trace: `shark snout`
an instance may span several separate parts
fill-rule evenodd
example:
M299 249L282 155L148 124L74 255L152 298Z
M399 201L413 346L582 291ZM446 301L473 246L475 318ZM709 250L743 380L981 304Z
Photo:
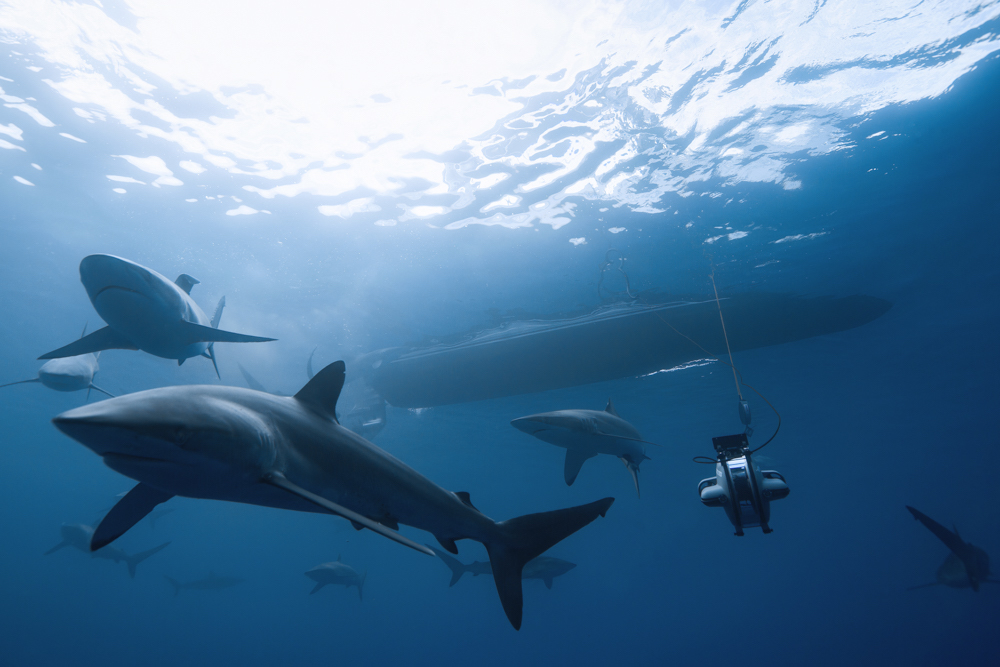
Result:
M561 429L574 431L581 430L580 421L572 418L553 413L541 413L511 420L511 425L523 432L533 435L535 435L541 432Z
M141 293L147 288L146 269L128 260L110 255L98 254L85 257L80 263L80 278L92 302L102 294L109 291L120 291Z

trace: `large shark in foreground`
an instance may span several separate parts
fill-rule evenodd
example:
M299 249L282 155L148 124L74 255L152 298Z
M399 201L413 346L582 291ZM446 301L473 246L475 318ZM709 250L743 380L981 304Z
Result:
M38 359L54 359L113 349L142 350L159 357L177 360L180 366L188 357L203 356L210 359L218 372L214 351L214 342L267 342L275 339L240 334L217 329L226 300L221 298L211 321L190 296L190 289L200 282L186 274L182 274L172 283L159 273L131 261L110 255L99 254L85 257L80 264L81 280L95 309L108 325L75 342L43 355Z
M607 498L585 505L495 522L474 507L467 492L448 492L376 446L336 423L336 403L345 379L345 363L339 360L323 369L293 397L280 397L252 390L223 386L176 386L143 391L68 411L52 420L59 429L100 455L108 467L140 482L105 517L91 539L91 549L99 549L115 540L158 505L174 495L231 501L292 510L333 513L430 556L434 552L395 532L401 523L430 532L447 551L457 553L456 539L472 539L486 546L503 609L516 630L522 621L521 574L526 563L606 512L615 499Z
M567 485L573 485L585 461L600 454L616 455L625 465L631 474L638 494L639 490L638 475L640 462L649 458L645 453L644 444L654 444L645 442L635 427L619 417L610 399L604 411L572 409L536 414L512 420L510 424L519 430L549 443L562 447L567 450L564 468L564 477Z
M309 592L313 595L327 585L341 585L347 588L353 586L358 589L359 599L363 599L363 588L367 573L360 574L351 567L340 561L339 554L337 561L324 563L305 572L306 576L316 582L316 586Z
M39 383L51 389L62 392L71 392L87 389L88 393L92 389L113 398L115 396L97 386L92 382L99 369L98 360L98 354L88 353L75 356L50 360L41 366L38 372L39 377L0 385L0 387L29 383ZM86 334L86 326L82 338Z
M522 572L522 580L531 579L538 579L543 581L548 589L552 588L554 578L565 574L577 566L575 564L558 558L543 556L539 556L526 564ZM449 587L454 586L465 573L469 573L474 577L481 575L487 575L492 576L492 569L489 562L477 561L466 564L434 547L430 547L449 568L452 574Z
M151 556L168 546L169 541L151 549L130 556L121 549L111 546L106 546L92 552L92 538L95 530L91 526L83 524L64 524L60 530L62 541L47 551L45 555L51 554L65 547L73 547L96 558L111 560L116 563L125 561L130 575L134 579L137 565Z
M989 578L990 568L989 556L984 550L962 539L957 530L951 531L916 509L906 505L907 510L947 546L952 551L938 570L936 582L911 587L911 590L938 585L944 585L956 588L971 588L978 593L981 583L1000 583Z

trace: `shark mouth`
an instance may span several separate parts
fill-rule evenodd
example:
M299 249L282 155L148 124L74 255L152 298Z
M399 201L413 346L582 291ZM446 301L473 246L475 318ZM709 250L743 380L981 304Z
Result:
M135 290L120 286L114 285L110 285L101 289L93 298L95 301L104 293L110 290L121 290L119 291L129 292L142 295L142 293Z

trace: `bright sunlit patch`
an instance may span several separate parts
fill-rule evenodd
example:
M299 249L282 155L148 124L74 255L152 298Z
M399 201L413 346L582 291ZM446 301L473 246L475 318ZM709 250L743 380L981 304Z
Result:
M20 176L15 175L13 178L15 181L24 185L30 186L34 186L34 184L26 179Z
M827 232L816 232L818 233L800 234L787 236L772 242L774 244L778 244L811 239L820 237L829 233Z
M717 360L705 358L684 363L677 366L652 372L639 377L647 377L662 373L676 372L698 367L711 365Z
M113 188L112 191L119 194L125 194L126 192L127 191L123 188Z
M86 140L80 138L68 133L62 132L58 134L65 138L81 143L87 143Z
M612 227L608 229L608 231L613 234L617 234L622 232L627 231L625 227Z
M587 242L585 237L578 237L576 238L569 238L569 242L575 246L580 246L578 245L586 244Z
M142 171L158 176L152 183L157 188L161 185L178 186L183 185L183 182L173 176L173 172L167 167L163 159L157 156L152 156L144 158L127 155L119 155L114 157L120 157Z
M362 198L353 200L341 205L322 205L318 207L319 212L326 216L337 216L346 219L350 218L356 213L378 212L382 208L373 202L375 201L371 198Z
M248 215L252 215L258 213L259 211L253 208L246 205L242 205L235 209L227 210L226 213L227 216Z
M0 148L18 150L25 152L27 150L20 146L11 143L6 140L0 139Z
M127 183L133 183L145 185L145 182L136 179L131 177L116 175L107 175L106 177L111 181Z
M42 169L43 168L39 165L35 163L31 163L31 166L35 169L41 171Z
M179 161L179 166L184 169L194 174L200 174L206 171L206 168L202 165L196 162L187 160Z

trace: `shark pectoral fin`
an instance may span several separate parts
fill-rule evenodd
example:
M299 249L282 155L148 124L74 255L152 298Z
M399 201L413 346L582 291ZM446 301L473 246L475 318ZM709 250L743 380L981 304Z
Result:
M315 585L315 587L310 591L310 595L317 593L317 592L323 588L326 584L325 582L320 582Z
M458 548L454 540L440 538L442 537L435 536L439 543L449 552L453 554L458 554Z
M585 461L597 455L591 450L569 447L567 450L564 469L564 477L567 485L572 485L577 477Z
M547 577L543 579L545 585L547 589L551 590L553 585L553 578L551 577Z
M97 527L92 537L90 545L91 551L95 551L109 544L122 535L139 521L146 517L150 511L173 496L158 490L144 483L139 483L130 491L110 510Z
M274 472L263 479L264 482L294 494L325 509L330 512L348 519L392 540L425 554L433 556L433 551L360 514L309 491L291 482L281 472Z
M88 393L89 395L89 390L93 389L94 390L104 394L112 399L116 396L108 392L91 383L88 388Z
M907 510L945 544L954 553L960 557L965 545L964 541L957 535L921 512L909 506L906 506Z
M31 379L27 380L13 382L0 385L0 387L12 386L13 385L28 383L40 383L40 379L36 378Z
M295 394L294 398L315 412L336 422L336 405L344 384L346 367L344 361L337 361L325 367Z
M188 340L193 343L198 342L217 342L238 343L261 342L269 342L277 339L271 338L254 336L222 330L189 322L185 322L183 326Z
M225 305L225 296L223 296L218 303L215 310L212 318L211 323L212 328L218 329L218 328Z
M49 555L65 547L70 546L70 542L64 541L47 550L44 555Z
M138 350L139 348L124 336L110 327L106 326L65 346L40 356L38 360L70 357L112 349Z

